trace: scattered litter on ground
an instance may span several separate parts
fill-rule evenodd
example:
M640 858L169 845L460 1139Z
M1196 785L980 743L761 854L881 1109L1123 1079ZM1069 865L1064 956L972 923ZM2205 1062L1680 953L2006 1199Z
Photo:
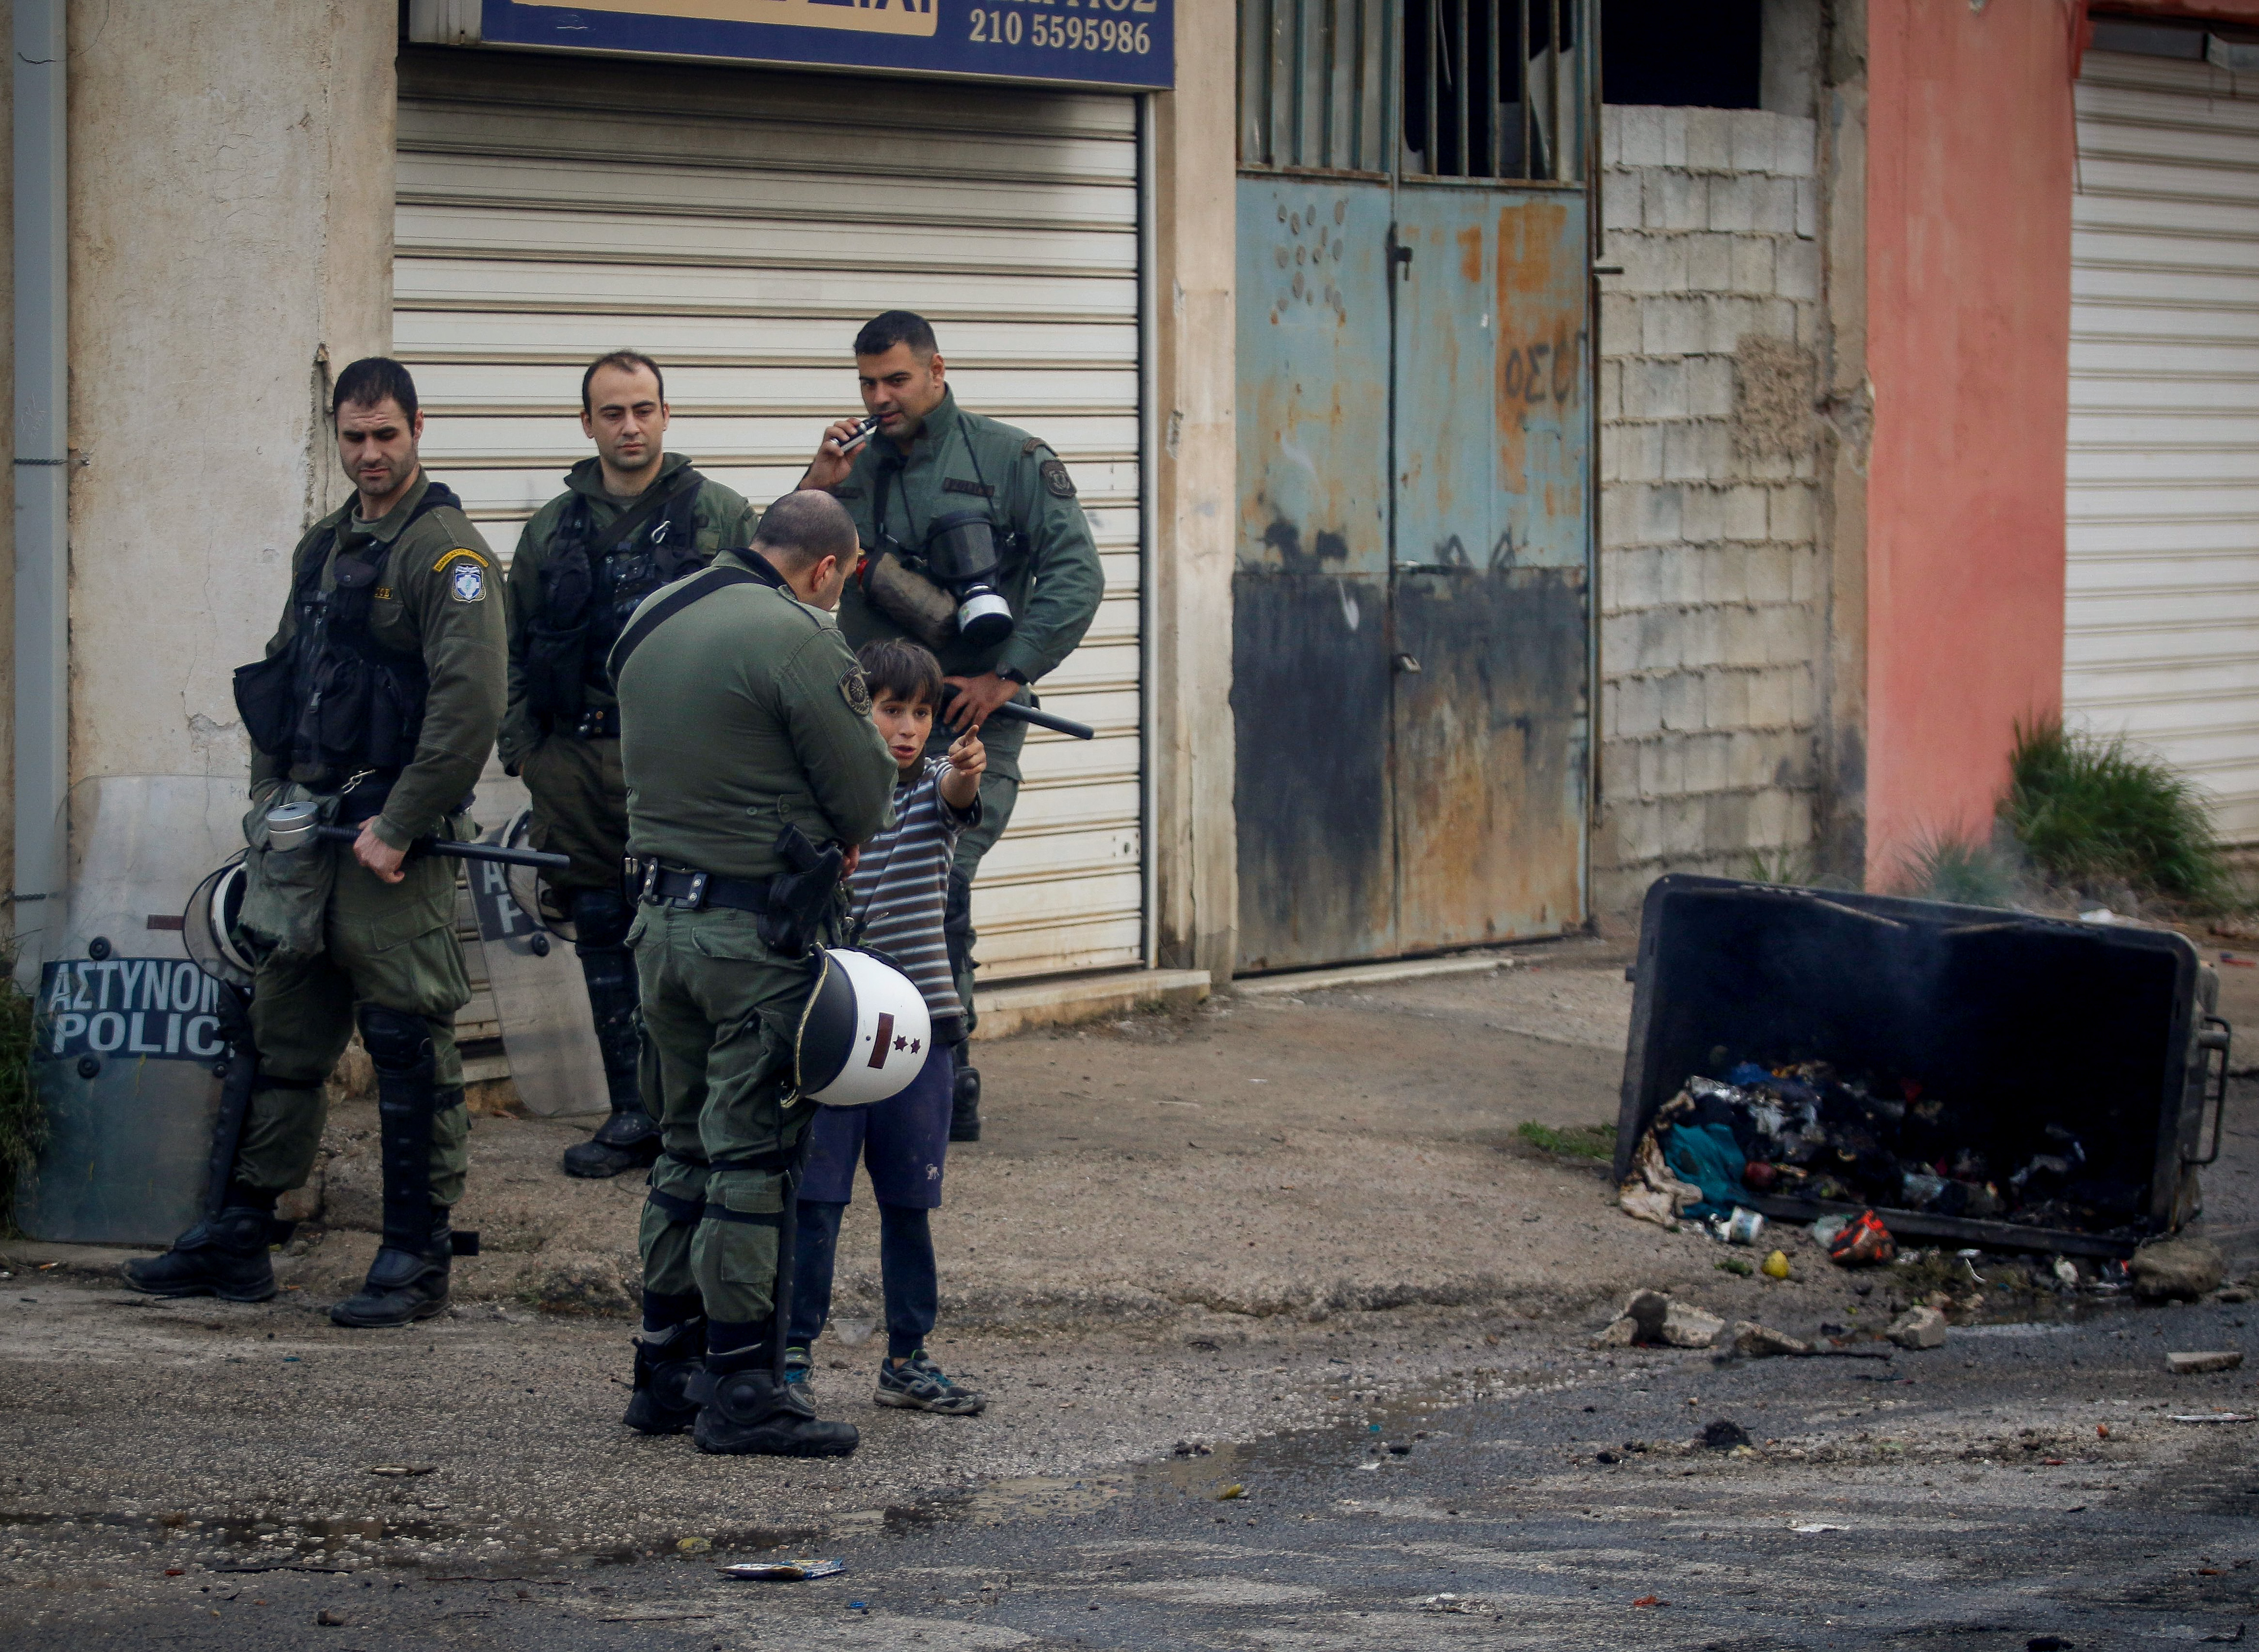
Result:
M1216 1494L1217 1500L1236 1500L1244 1497L1245 1490L1244 1484L1235 1482L1222 1487Z
M1444 1592L1427 1598L1420 1602L1417 1609L1424 1613L1467 1615L1494 1615L1495 1609L1490 1603L1478 1597L1461 1596L1452 1592Z
M2182 1424L2241 1424L2259 1421L2259 1416L2247 1413L2216 1413L2201 1414L2177 1414L2171 1416L2170 1421Z
M1172 1448L1172 1456L1178 1457L1196 1457L1212 1455L1212 1448L1204 1443L1186 1440L1180 1440Z
M2168 1369L2176 1375L2202 1374L2234 1370L2242 1366L2244 1356L2241 1350L2177 1351L2167 1354Z
M1899 1347L1913 1350L1934 1349L1943 1346L1947 1339L1947 1322L1943 1314L1933 1307L1917 1306L1907 1309L1888 1327L1885 1335Z
M1846 1530L1846 1527L1837 1524L1814 1521L1794 1524L1790 1527L1793 1532L1803 1535L1813 1535Z
M1635 1607L1642 1608L1666 1607L1670 1603L1657 1595L1650 1594L1634 1599L1631 1604Z
M844 1559L829 1558L775 1562L752 1562L727 1564L716 1568L720 1575L737 1580L782 1582L805 1581L837 1575L845 1570Z
M1778 1280L1786 1280L1790 1276L1790 1265L1785 1252L1777 1249L1768 1256L1762 1266L1761 1271L1767 1277Z
M1863 1210L1836 1234L1828 1246L1831 1260L1846 1268L1884 1264L1892 1261L1897 1254L1896 1242L1874 1209Z
M397 1478L411 1478L428 1475L436 1471L436 1464L379 1464L369 1466L366 1471L374 1476Z
M1716 1270L1743 1278L1752 1277L1756 1271L1755 1267L1744 1258L1728 1257L1718 1261L1714 1264Z
M1766 1218L1756 1211L1736 1205L1728 1214L1713 1218L1707 1225L1714 1237L1724 1243L1739 1246L1753 1245L1763 1232Z

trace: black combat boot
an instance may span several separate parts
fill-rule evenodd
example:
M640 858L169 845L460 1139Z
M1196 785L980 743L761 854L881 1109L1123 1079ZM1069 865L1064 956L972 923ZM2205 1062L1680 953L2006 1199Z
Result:
M424 1018L376 1006L365 1006L360 1017L362 1039L375 1070L378 1090L383 1192L383 1242L359 1293L332 1307L330 1317L338 1325L357 1328L395 1327L433 1317L447 1307L453 1241L446 1207L434 1203L430 1183L434 1118L443 1101L436 1082L435 1056ZM460 1104L460 1091L448 1093L451 1104Z
M277 1228L273 1215L274 1196L232 1187L223 1210L197 1222L174 1241L171 1249L159 1257L131 1259L120 1265L123 1280L134 1290L161 1297L210 1295L234 1301L260 1302L277 1294L268 1250Z
M955 1143L977 1143L981 1137L980 1108L980 1077L978 1070L960 1061L954 1074L951 1116L947 1140ZM967 1046L959 1044L960 1057Z
M699 1404L690 1394L705 1371L705 1321L702 1318L675 1326L661 1335L637 1338L632 1393L623 1422L645 1435L666 1435L690 1431L699 1413Z
M661 1150L658 1122L644 1108L638 1084L640 1048L638 986L631 951L622 943L632 916L622 897L615 892L581 890L574 893L570 908L578 935L576 951L581 963L612 1109L611 1115L589 1141L567 1149L562 1167L569 1177L602 1179L652 1165Z
M854 1425L818 1420L802 1385L787 1383L776 1367L775 1349L766 1341L754 1346L707 1357L707 1370L700 1385L704 1399L693 1431L697 1449L709 1454L823 1457L851 1456L860 1442Z

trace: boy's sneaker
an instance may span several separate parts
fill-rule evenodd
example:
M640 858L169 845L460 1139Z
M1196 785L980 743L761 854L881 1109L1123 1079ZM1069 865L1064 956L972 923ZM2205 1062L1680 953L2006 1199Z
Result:
M787 1347L784 1355L784 1376L786 1383L801 1392L812 1395L812 1356L809 1348L795 1345Z
M882 1361L874 1400L880 1406L921 1410L941 1414L971 1416L985 1410L986 1397L951 1380L922 1349L899 1367L890 1358Z

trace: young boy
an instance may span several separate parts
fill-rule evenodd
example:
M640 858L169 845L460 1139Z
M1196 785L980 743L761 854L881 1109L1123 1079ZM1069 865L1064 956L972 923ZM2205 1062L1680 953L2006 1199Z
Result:
M935 655L907 639L883 639L866 644L858 653L873 701L873 717L899 765L892 825L866 843L848 886L853 915L864 923L863 943L892 958L921 990L933 1021L930 1055L918 1076L897 1095L868 1107L821 1109L814 1122L799 1196L794 1297L786 1356L787 1382L809 1381L812 1348L828 1317L838 1232L860 1156L868 1170L880 1216L882 1282L889 1345L874 1397L877 1404L954 1415L976 1415L986 1399L945 1376L923 1349L937 1312L937 1281L928 1214L940 1204L941 1177L952 1109L955 1046L964 1011L955 992L943 926L949 870L958 833L979 821L979 789L987 756L976 731L954 742L945 759L923 758L944 689Z

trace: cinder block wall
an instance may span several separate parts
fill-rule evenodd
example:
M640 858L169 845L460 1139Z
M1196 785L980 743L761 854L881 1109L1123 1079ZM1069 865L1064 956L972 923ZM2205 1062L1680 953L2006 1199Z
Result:
M1624 271L1600 278L1601 802L1594 857L1594 907L1602 915L1633 910L1653 877L1672 870L1747 874L1755 856L1802 868L1813 843L1818 684L1825 633L1817 505L1817 370L1824 324L1814 121L1767 111L1608 105L1604 111L1603 264Z

